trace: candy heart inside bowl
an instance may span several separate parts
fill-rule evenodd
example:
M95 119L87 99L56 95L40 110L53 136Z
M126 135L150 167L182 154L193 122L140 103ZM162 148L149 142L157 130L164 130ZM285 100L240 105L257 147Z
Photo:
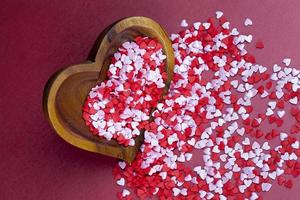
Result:
M172 47L168 35L160 25L151 19L144 17L130 17L119 21L110 26L101 36L93 51L89 60L85 63L71 66L57 72L51 77L46 85L44 92L43 101L44 111L50 123L55 130L64 140L73 145L82 149L122 159L131 162L134 158L143 140L143 133L135 139L135 146L130 147L125 147L119 144L114 140L109 141L96 137L91 134L82 117L82 107L90 89L107 78L107 71L110 64L112 55L114 54L121 44L127 41L131 41L138 36L146 36L150 38L155 38L163 47L163 51L166 56L165 64L165 69L168 75L167 86L172 78L174 62L174 56Z

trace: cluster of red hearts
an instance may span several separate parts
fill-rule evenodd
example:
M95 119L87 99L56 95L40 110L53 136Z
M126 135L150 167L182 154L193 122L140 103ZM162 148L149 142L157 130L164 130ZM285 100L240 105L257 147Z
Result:
M300 164L297 159L300 155L299 142L296 134L300 132L300 112L299 108L300 94L300 71L290 66L290 59L284 59L282 66L276 64L268 68L256 63L255 57L245 50L245 44L250 43L253 39L252 35L241 35L236 28L230 28L230 24L219 10L214 17L203 23L198 22L178 33L171 35L172 44L176 58L173 79L168 93L158 105L153 113L154 120L145 126L145 140L135 160L130 164L119 162L113 172L118 184L124 188L118 195L119 199L133 199L137 197L141 199L153 198L164 199L218 199L223 200L228 199L249 200L262 199L262 193L270 190L274 183L290 189L293 185L293 178L298 176L300 171ZM264 44L260 41L255 45L259 48L263 48ZM252 21L248 18L244 25L252 25ZM187 27L187 22L183 21L181 25Z
M150 113L156 106L158 101L161 97L165 87L166 73L164 69L164 61L166 57L163 53L161 44L154 40L144 37L137 37L133 42L124 42L113 57L107 74L109 79L94 87L90 92L83 107L83 117L87 125L92 133L108 140L116 139L120 144L134 146L135 142L134 138L141 134L139 130L142 130L149 120Z

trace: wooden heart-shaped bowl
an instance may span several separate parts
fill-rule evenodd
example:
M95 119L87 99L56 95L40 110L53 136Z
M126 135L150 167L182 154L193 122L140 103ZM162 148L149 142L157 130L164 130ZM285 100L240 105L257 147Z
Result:
M168 74L168 80L166 85L169 85L172 78L174 63L174 53L168 35L160 25L151 19L144 17L129 17L116 22L107 28L100 36L89 57L88 61L82 64L73 65L58 71L50 78L45 87L43 98L43 105L44 111L50 123L57 133L60 136L66 141L71 144L82 149L122 159L130 163L135 157L143 141L143 133L135 139L136 145L132 147L125 147L114 140L109 141L100 138L91 134L82 117L82 107L87 96L91 88L107 78L107 72L112 56L124 41L131 41L137 36L145 36L156 39L162 44L164 53L167 57L165 61L166 71Z

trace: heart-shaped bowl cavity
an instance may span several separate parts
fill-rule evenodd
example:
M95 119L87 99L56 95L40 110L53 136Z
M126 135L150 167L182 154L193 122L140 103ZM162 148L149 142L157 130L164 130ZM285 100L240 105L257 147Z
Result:
M109 141L100 138L91 134L82 117L82 107L87 96L91 88L107 78L107 71L110 64L112 55L116 52L120 45L127 41L131 41L138 36L146 36L150 38L155 38L163 47L163 51L166 56L165 65L165 69L168 75L168 79L166 85L168 86L172 78L174 63L174 55L171 42L165 30L156 22L149 18L139 16L126 18L116 22L107 28L99 37L90 56L88 61L82 64L73 65L58 71L50 78L46 85L44 90L43 101L44 112L50 123L60 137L69 143L75 146L85 150L110 156L125 160L130 163L135 157L143 141L143 133L135 139L135 146L130 146L126 147L113 140Z

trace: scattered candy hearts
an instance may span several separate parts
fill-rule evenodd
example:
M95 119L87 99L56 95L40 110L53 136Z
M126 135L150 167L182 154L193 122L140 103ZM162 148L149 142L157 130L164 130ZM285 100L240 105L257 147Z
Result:
M136 84L126 83L133 77L139 77L135 81L142 83L152 82L156 86L151 89L160 88L163 78L162 66L164 55L160 52L155 54L158 43L149 41L144 43L140 40L139 48L143 53L142 59L154 58L155 62L150 62L148 67L136 62L134 54L128 53L128 48L132 49L138 48L133 43L126 43L125 47L115 54L109 74L114 80L90 92L89 113L85 118L90 117L94 123L93 128L110 126L111 136L115 132L121 136L134 135L132 131L140 128L141 124L145 129L144 142L135 160L130 165L120 161L114 171L117 183L126 186L120 197L126 199L134 192L136 196L142 199L154 198L163 199L262 199L261 192L269 192L276 181L279 185L289 188L293 188L293 182L288 176L298 177L300 166L298 159L300 155L299 142L293 134L300 132L300 119L299 100L300 96L299 71L289 67L290 60L284 59L284 68L276 64L272 67L267 67L257 64L254 56L247 52L244 44L252 42L253 36L240 34L236 28L230 29L230 22L226 19L221 11L216 11L216 18L210 18L206 23L196 22L191 27L171 36L175 58L174 74L169 91L158 104L157 98L150 89L134 89ZM105 123L98 119L107 113L115 113L119 111L118 104L109 99L109 93L120 92L120 97L124 98L121 117L125 120L126 131L114 121L107 117ZM147 104L157 108L152 114L154 120L149 122L142 111ZM191 167L191 161L201 154L204 164ZM293 120L294 124L291 131L283 128L284 120ZM136 110L126 109L127 104L138 105ZM259 39L256 43L256 48L263 48L264 44ZM125 73L124 80L117 80L121 72ZM252 25L252 20L246 19L245 26ZM188 27L187 21L183 20L180 26ZM255 105L258 98L261 102L260 109ZM110 101L97 101L102 96ZM92 129L92 132L98 134L97 130ZM269 127L264 127L265 123L269 123ZM146 81L139 81L144 76ZM132 115L139 116L132 119ZM148 46L154 47L151 51ZM135 71L137 67L141 71ZM291 108L290 112L286 111Z

